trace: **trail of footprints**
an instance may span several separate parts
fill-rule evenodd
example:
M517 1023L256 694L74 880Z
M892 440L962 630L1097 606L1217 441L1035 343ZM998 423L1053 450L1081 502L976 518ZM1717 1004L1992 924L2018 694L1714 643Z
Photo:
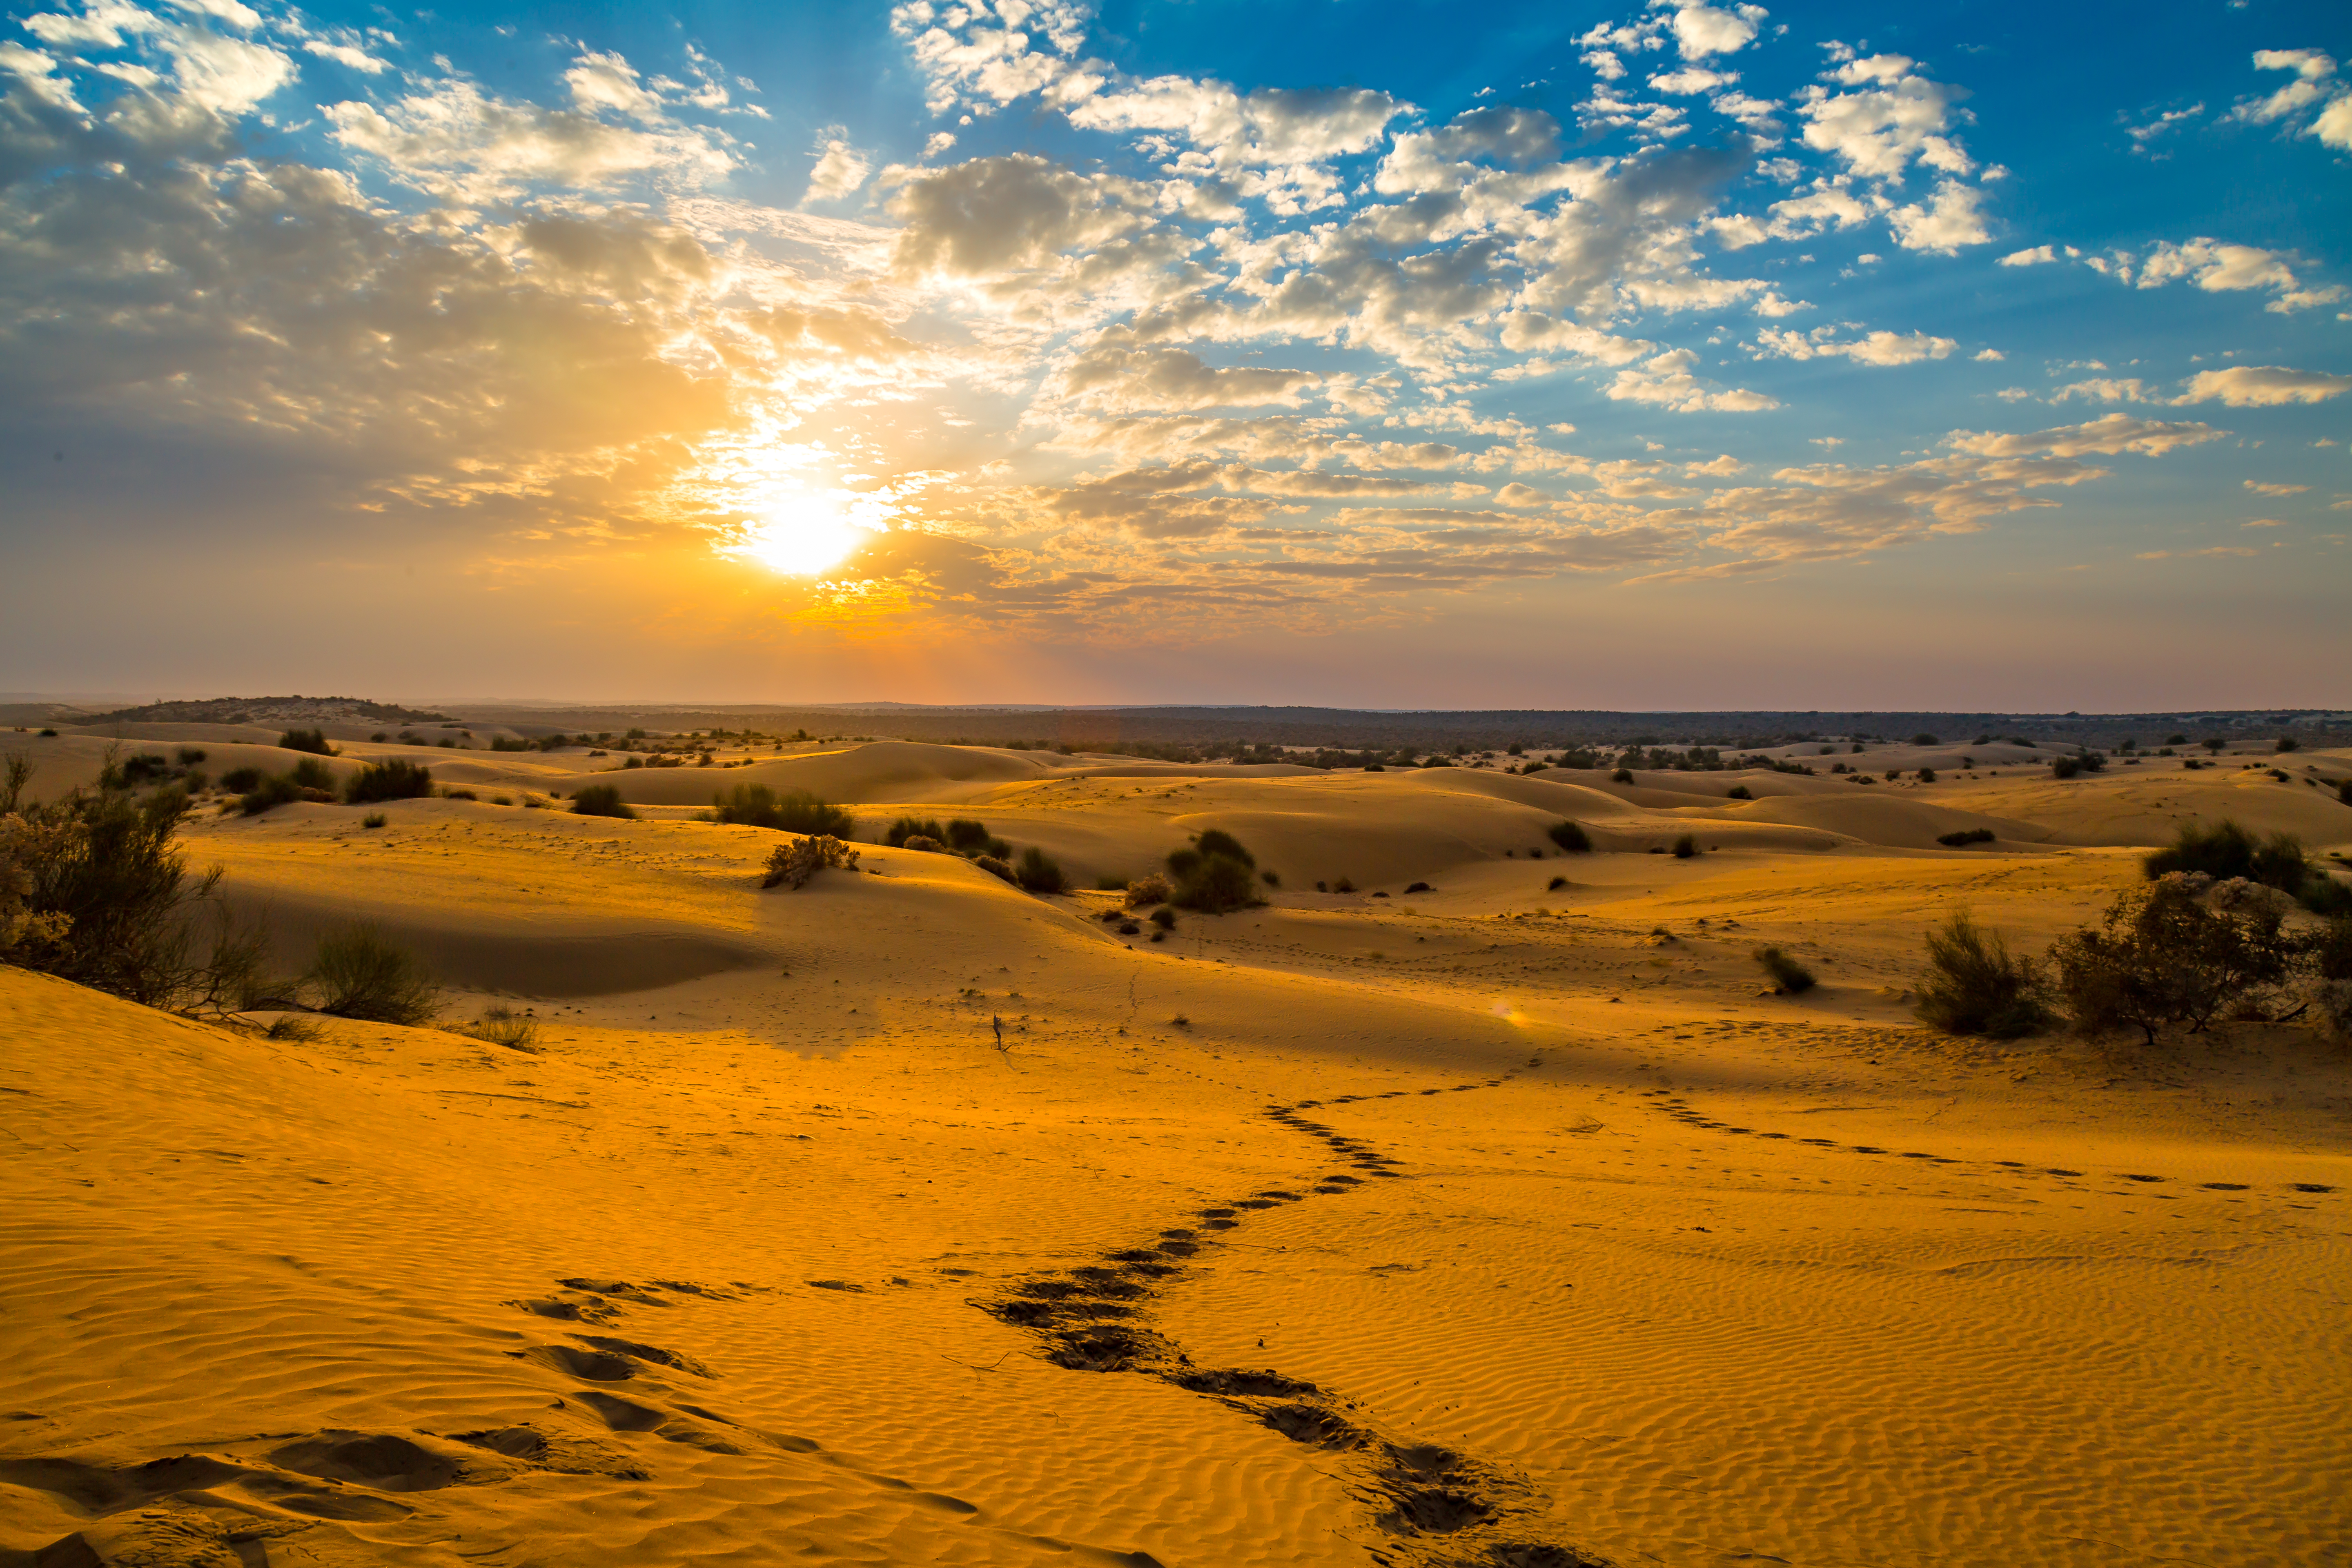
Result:
M215 1452L186 1453L126 1466L54 1457L0 1458L0 1482L46 1492L89 1523L29 1555L42 1568L93 1568L103 1563L260 1567L290 1560L270 1545L332 1522L394 1523L426 1511L419 1494L507 1482L531 1471L636 1483L655 1479L653 1454L615 1445L651 1437L723 1456L790 1453L835 1467L877 1489L877 1505L898 1504L948 1515L1056 1556L1081 1551L1086 1561L1160 1568L1150 1553L1097 1548L991 1524L974 1504L860 1468L808 1438L762 1431L709 1408L698 1385L719 1384L720 1375L694 1357L617 1334L572 1331L570 1343L538 1344L506 1354L560 1377L566 1386L542 1416L504 1426L444 1432L331 1430L226 1439ZM679 1308L687 1298L729 1303L770 1287L572 1278L546 1295L505 1303L539 1318L599 1329L636 1308Z
M1046 1359L1073 1371L1144 1374L1219 1402L1347 1466L1385 1540L1368 1551L1375 1563L1432 1568L1609 1568L1605 1560L1572 1547L1524 1537L1519 1531L1538 1498L1526 1480L1503 1467L1380 1430L1353 1400L1273 1370L1203 1368L1147 1321L1150 1301L1254 1213L1306 1201L1308 1194L1345 1195L1380 1179L1407 1180L1397 1158L1303 1114L1325 1106L1402 1097L1406 1090L1266 1107L1270 1121L1325 1143L1339 1166L1303 1184L1308 1193L1272 1187L1200 1209L1142 1245L1109 1252L1097 1261L1021 1279L1003 1296L975 1303L1002 1321L1042 1336ZM1521 1068L1494 1079L1418 1091L1426 1096L1500 1086Z
M2010 1160L1971 1161L1919 1151L1896 1151L1876 1145L1843 1143L1835 1140L1730 1125L1705 1116L1680 1096L1663 1089L1642 1091L1642 1096L1664 1115L1694 1129L1738 1136L1751 1136L1767 1141L1787 1141L1804 1145L1865 1155L1895 1157L1944 1166L1963 1165L1989 1166L2008 1173L2070 1179L2084 1178L2086 1172L2063 1168L2033 1166L2028 1163ZM2113 1173L2114 1179L2149 1185L2164 1184L2172 1179L2164 1175L2140 1173ZM2331 1185L2309 1183L2280 1183L2281 1189L2305 1194L2327 1194L2338 1190ZM2218 1192L2250 1191L2250 1184L2214 1181L2197 1184L2200 1190Z

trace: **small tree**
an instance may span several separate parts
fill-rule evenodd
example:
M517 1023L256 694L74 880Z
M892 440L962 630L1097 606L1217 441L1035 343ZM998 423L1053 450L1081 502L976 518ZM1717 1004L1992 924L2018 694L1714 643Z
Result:
M2293 940L2283 935L2278 910L2258 907L2226 914L2207 909L2181 879L2168 878L2120 894L2097 925L2063 937L2051 949L2059 991L2079 1033L2096 1035L2127 1027L2138 1027L2150 1046L2165 1024L2186 1023L2191 1034L2202 1032L2225 1005L2255 999L2284 980L2294 953Z
M2034 1032L2047 1019L2046 982L2038 964L2030 957L2011 952L2001 934L1977 926L1967 910L1955 911L1941 929L1927 933L1927 973L1916 983L1920 996L1915 1010L1923 1022L1948 1033L2011 1039Z
M772 793L765 784L740 784L724 796L715 797L714 816L721 823L747 825L807 836L842 837L854 831L855 821L849 813L808 791L791 788Z
M1214 828L1203 832L1192 847L1172 852L1165 861L1175 884L1171 901L1181 907L1216 914L1259 904L1254 857L1231 835Z
M795 890L804 886L818 871L830 868L856 871L859 854L835 837L819 835L803 837L774 847L762 871L761 886L764 889L781 886Z

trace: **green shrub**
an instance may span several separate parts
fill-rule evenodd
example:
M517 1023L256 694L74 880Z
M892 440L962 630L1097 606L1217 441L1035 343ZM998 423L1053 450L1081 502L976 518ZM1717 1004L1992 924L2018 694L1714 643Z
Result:
M318 1011L342 1017L414 1026L428 1023L438 1009L437 990L422 963L414 954L389 941L373 926L362 922L323 935L304 982L319 995Z
M1592 842L1587 830L1578 821L1563 820L1553 824L1547 830L1548 836L1560 850L1570 853L1585 853L1592 850Z
M1993 842L1996 837L1991 829L1979 827L1955 831L1937 836L1937 842L1947 847L1963 847L1973 844Z
M2151 1046L2161 1026L2183 1022L2199 1034L2225 1005L2251 1001L2284 981L2295 945L2282 933L2279 912L2258 908L2227 915L2208 909L2180 882L2160 881L2120 894L2095 928L2084 928L2060 940L2051 950L2059 988L2077 1031L2090 1036L2136 1026Z
M1153 910L1147 918L1163 931L1173 930L1177 923L1177 917L1172 908L1164 904Z
M278 745L282 749L322 755L334 755L334 752L320 729L289 731L281 735Z
M1743 784L1733 785L1727 793L1727 799L1747 801L1755 798L1749 787Z
M306 755L299 759L288 777L298 790L313 790L333 794L335 790L335 776L323 761L315 756Z
M241 796L238 805L243 815L255 816L302 798L302 790L289 774L266 778Z
M1673 843L1671 851L1675 858L1685 859L1692 858L1698 853L1694 835L1686 833L1678 837Z
M241 794L258 786L264 776L259 768L247 766L236 769L224 774L221 781L222 788L231 793Z
M1924 767L1917 770L1916 777L1919 783L1926 784L1931 784L1936 782L1937 776L1936 770L1928 767Z
M1935 746L1940 744L1939 739L1931 733L1920 732L1912 737L1912 743L1920 746Z
M343 795L346 802L352 805L370 804L390 800L430 797L433 791L429 768L404 759L392 759L366 766L348 782Z
M1619 767L1611 775L1612 782L1623 784L1630 784L1635 782L1633 773L1629 769Z
M1037 847L1032 846L1024 850L1015 868L1015 879L1024 890L1043 894L1059 894L1067 890L1067 879L1060 865Z
M575 815L626 819L635 819L636 815L632 807L623 800L616 787L609 784L592 784L582 787L575 795L571 810Z
M1773 982L1778 992L1788 994L1801 994L1816 985L1815 976L1799 962L1776 946L1763 946L1755 950L1752 955L1755 961Z
M772 793L766 785L745 783L716 800L715 818L721 823L747 825L807 836L845 837L855 829L852 815L806 790L790 789Z
M884 841L889 847L902 847L911 837L922 837L946 844L949 840L948 831L934 818L918 818L911 816L902 816L891 824Z
M955 818L946 824L945 840L957 853L971 856L987 856L1002 860L1008 859L1011 854L1010 846L992 836L983 822L971 818Z
M2055 779L2063 780L2074 778L2082 772L2082 764L2078 758L2072 756L2062 756L2053 760L2051 766L2052 774Z
M382 828L388 824L388 816L382 812L373 812L365 815L361 821L362 828L372 830Z
M2300 891L2311 868L2299 839L2279 831L2261 839L2233 820L2225 818L2208 827L2191 822L2179 827L2172 845L2143 857L2142 868L2151 881L2171 872L2203 872L2218 880L2243 878L2294 893Z
M2282 737L2276 742L2274 749L2277 753L2288 753L2297 752L2300 746L2299 741L2292 736Z
M2033 1033L2047 1020L2046 981L2032 958L2011 952L2001 934L1978 927L1966 910L1955 911L1941 929L1927 933L1927 972L1917 984L1919 998L1915 1010L1922 1021L1947 1033L2010 1039Z
M1175 885L1171 901L1179 907L1218 914L1259 904L1254 857L1231 835L1216 828L1204 831L1192 847L1171 852L1165 862Z

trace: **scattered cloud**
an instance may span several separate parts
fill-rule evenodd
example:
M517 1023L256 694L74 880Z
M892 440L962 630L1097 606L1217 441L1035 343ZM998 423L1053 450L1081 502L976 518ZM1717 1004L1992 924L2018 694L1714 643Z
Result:
M2185 393L2173 401L2183 405L2216 400L2234 408L2321 403L2352 389L2352 376L2278 367L2241 365L2200 373L2190 379Z
M1858 363L1880 366L1902 365L1948 357L1957 346L1955 341L1916 331L1906 335L1880 330L1857 340L1835 342L1832 328L1823 327L1807 335L1790 331L1764 330L1758 334L1763 354L1803 361L1824 357L1845 357Z

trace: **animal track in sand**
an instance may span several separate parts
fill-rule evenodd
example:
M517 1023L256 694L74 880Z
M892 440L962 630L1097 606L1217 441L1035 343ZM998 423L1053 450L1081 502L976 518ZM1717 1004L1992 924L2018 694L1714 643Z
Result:
M1640 1097L1665 1115L1695 1130L1788 1141L1790 1134L1731 1126L1707 1118L1692 1108L1682 1097L1665 1089L1643 1090ZM2083 1178L2084 1172L2063 1168L2034 1168L2015 1160L1970 1161L1924 1152L1901 1152L1896 1157L1948 1165L1974 1164L1993 1167L2006 1172L2072 1179ZM1803 1137L1793 1141L1813 1147L1866 1155L1885 1155L1895 1152L1866 1143L1844 1145L1829 1138ZM2141 1173L2118 1173L2114 1179L2143 1184L2162 1184L2173 1179L2164 1175ZM2282 1188L2305 1194L2329 1194L2337 1189L2321 1184L2284 1183ZM2197 1184L2204 1191L2238 1192L2251 1190L2245 1183L2207 1182Z
M1370 1552L1375 1563L1446 1568L1606 1568L1605 1561L1554 1542L1517 1539L1507 1532L1512 1521L1531 1511L1534 1490L1513 1473L1437 1447L1386 1437L1343 1396L1271 1369L1203 1368L1144 1319L1153 1296L1185 1269L1162 1258L1192 1258L1258 1214L1307 1200L1302 1191L1270 1188L1197 1210L1192 1223L1162 1230L1153 1247L1109 1250L1102 1261L1016 1280L1003 1296L973 1303L1007 1324L1041 1335L1045 1359L1073 1371L1140 1373L1226 1405L1292 1441L1342 1458L1356 1471L1351 1483L1392 1545ZM1266 1108L1270 1121L1323 1143L1368 1175L1403 1180L1400 1161L1299 1113L1318 1107L1404 1096L1396 1091ZM1362 1189L1364 1176L1335 1173L1315 1179L1310 1192L1337 1196ZM1454 1086L1460 1089L1498 1086L1517 1071L1489 1083Z

